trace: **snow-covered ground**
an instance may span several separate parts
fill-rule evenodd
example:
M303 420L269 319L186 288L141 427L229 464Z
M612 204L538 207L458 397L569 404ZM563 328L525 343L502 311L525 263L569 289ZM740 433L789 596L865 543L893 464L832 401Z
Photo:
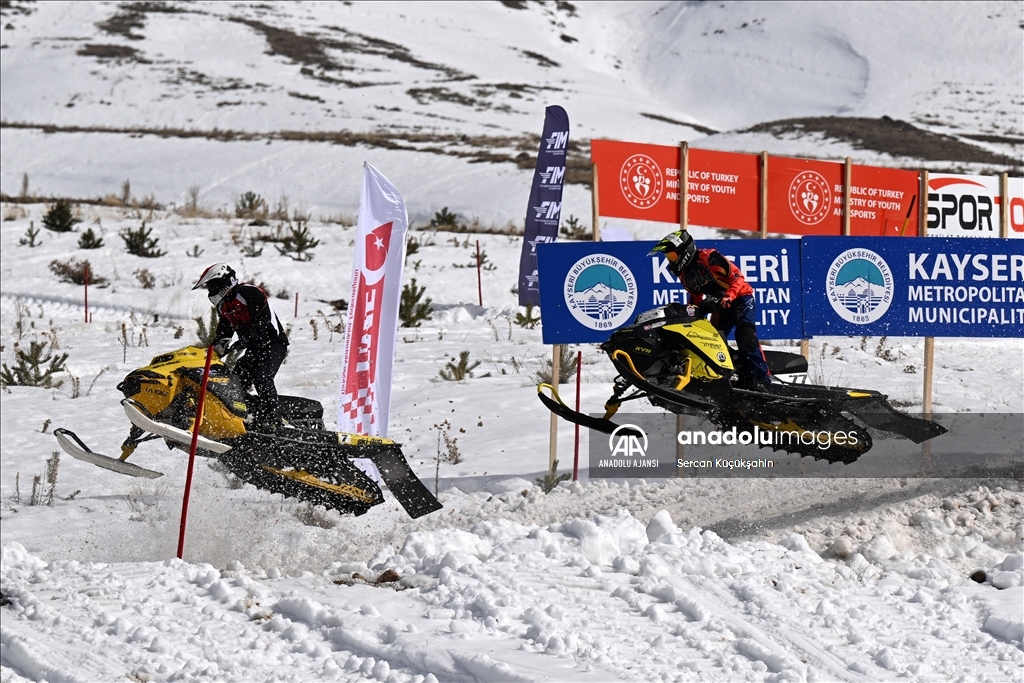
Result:
M231 217L188 218L166 211L80 205L78 233L40 232L36 248L19 243L41 224L44 204L3 204L0 226L0 361L13 365L15 342L45 341L69 358L60 388L7 387L0 397L0 589L0 677L6 681L534 681L809 680L1020 681L1024 670L1024 499L1020 479L762 479L588 480L584 432L580 480L544 493L535 481L547 471L549 415L536 399L536 373L550 356L539 331L514 324L520 237L419 231L405 270L434 301L434 320L399 332L390 434L446 508L412 521L392 497L360 518L346 517L242 486L206 461L197 462L184 563L175 558L186 457L155 442L142 444L131 460L166 474L155 481L126 478L61 455L52 504L31 504L34 479L58 449L52 429L71 428L96 450L115 455L128 430L115 384L155 355L191 342L210 305L190 287L205 266L223 260L270 292L293 342L277 383L282 392L318 399L335 416L343 337L330 301L348 297L354 230L342 217L356 214L361 162L370 160L401 188L419 228L443 205L494 226L522 220L531 174L511 163L469 163L486 146L515 158L520 138L539 132L545 103L566 106L576 140L599 136L673 144L683 137L701 146L890 163L884 156L831 142L742 133L701 136L786 117L828 114L902 118L933 131L1004 138L1022 137L1018 3L520 3L229 4L12 3L3 9L0 189L15 197L28 173L29 195L117 196L129 178L133 196L181 206L191 185L207 210L230 209L247 189L310 214L315 260L296 263L264 243L261 256L243 255L262 228ZM933 399L936 412L1024 413L1024 340L937 339ZM922 339L811 339L811 381L878 388L909 413L922 408ZM400 140L400 149L262 138L230 141L133 133L163 127L209 132L348 131ZM81 287L57 282L48 265L71 257L88 260L109 285L88 290L92 322L84 323ZM614 372L594 346L583 346L582 404L595 409L607 397ZM118 232L144 221L167 254L151 260L127 255ZM480 363L471 379L448 383L438 372L465 349ZM570 184L563 215L590 216L589 192ZM472 261L477 239L489 262L479 307ZM571 468L573 429L559 426L560 473ZM437 459L442 430L457 441L460 464ZM87 227L105 240L96 251L76 248ZM659 238L666 226L635 224L636 237ZM77 126L129 132L72 132Z
M196 470L184 564L175 555L186 457L154 444L143 444L132 460L166 473L160 480L133 480L62 456L53 505L29 505L33 480L57 448L52 429L70 427L95 449L113 454L128 431L115 385L128 371L195 337L195 317L208 315L208 302L189 286L215 253L276 295L275 308L290 327L291 353L278 378L281 391L319 399L333 416L343 337L329 330L340 318L326 302L345 294L355 228L314 223L314 261L297 263L266 246L259 258L242 257L249 236L263 229L238 221L155 214L146 222L168 254L152 260L127 255L118 232L142 222L130 209L82 207L78 234L42 233L40 247L19 246L31 221L39 226L44 206L28 205L26 215L0 223L4 362L12 365L14 341L55 340L71 373L57 390L11 386L2 398L3 586L3 680L296 680L638 680L879 680L902 677L920 680L1011 680L1022 667L1023 496L1018 481L781 479L591 482L565 483L546 496L534 482L547 468L548 414L535 398L535 374L548 354L535 331L514 325L518 237L478 236L495 271L484 271L483 309L476 305L475 270L467 267L478 237L426 231L413 233L423 245L406 266L436 304L435 319L418 329L400 330L391 432L428 486L438 488L446 509L412 522L392 499L360 518L343 517L233 483L202 460ZM938 340L934 398L937 411L1021 412L1022 390L1021 340ZM813 339L811 379L883 388L910 412L921 407L921 374L903 371L923 358L919 339ZM71 256L88 260L110 286L90 289L91 324L82 322L81 287L57 283L47 264ZM583 405L600 406L614 373L593 347L584 347ZM475 377L457 384L439 379L439 370L464 349L481 362ZM445 419L464 461L437 465L438 428ZM81 230L89 225L105 240L99 250L76 249ZM560 428L561 470L571 463L572 427ZM398 583L373 584L389 568L397 572ZM135 273L146 269L156 284L146 290ZM984 585L967 578L977 568L987 571Z

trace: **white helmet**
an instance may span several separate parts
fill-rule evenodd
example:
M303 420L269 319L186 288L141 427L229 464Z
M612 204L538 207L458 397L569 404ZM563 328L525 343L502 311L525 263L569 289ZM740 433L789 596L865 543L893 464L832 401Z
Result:
M238 283L233 268L220 262L207 268L200 277L198 281L192 289L206 288L210 302L216 307L224 298Z

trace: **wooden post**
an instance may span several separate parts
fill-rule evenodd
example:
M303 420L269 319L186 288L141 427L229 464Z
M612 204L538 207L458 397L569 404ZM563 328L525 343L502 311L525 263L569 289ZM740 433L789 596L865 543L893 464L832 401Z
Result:
M557 439L558 417L553 411L550 415L549 450L549 472L554 473L555 464L557 457ZM561 344L554 344L552 348L552 364L551 383L557 393L560 380L559 374L560 366L560 360Z
M296 291L295 296L294 313L294 317L297 318L298 310L299 299L299 295L298 291Z
M932 410L933 371L934 361L934 337L926 337L924 341L922 413L926 419L930 418ZM929 172L925 169L921 174L921 197L919 213L918 237L927 237L928 210L929 202ZM922 473L930 472L931 466L931 458L930 441L922 443Z
M763 239L767 237L768 231L768 152L764 150L761 154L760 220L760 237Z
M918 236L923 237L927 236L928 207L929 203L928 197L929 191L928 185L929 179L929 172L925 170L921 172L920 191L920 198L918 229Z
M575 409L577 413L580 411L581 397L582 352L580 349L577 354L576 367L576 390ZM575 423L574 438L574 457L572 481L578 481L579 450L580 442L580 425Z
M850 223L851 213L850 209L852 176L852 163L850 157L846 157L844 167L843 202L842 227L842 236L850 236Z
M680 174L679 186L680 208L680 230L687 230L688 226L688 143L684 141L680 141L680 166L679 170Z
M482 289L481 266L481 256L479 240L476 240L476 267L478 279L478 302L480 307L482 308Z
M1002 172L1000 182L1001 203L1000 222L1000 238L1009 238L1010 200L1008 182L1008 172Z
M88 289L89 277L89 267L87 263L83 268L84 272L84 304L85 310L84 314L86 323L89 323Z
M800 344L800 353L806 360L810 361L809 339L803 337Z
M599 207L598 168L596 163L592 163L592 235L595 242L600 241L599 214Z
M925 337L924 358L925 369L924 378L923 414L926 419L930 418L932 410L932 386L933 382L932 369L934 362L934 337Z

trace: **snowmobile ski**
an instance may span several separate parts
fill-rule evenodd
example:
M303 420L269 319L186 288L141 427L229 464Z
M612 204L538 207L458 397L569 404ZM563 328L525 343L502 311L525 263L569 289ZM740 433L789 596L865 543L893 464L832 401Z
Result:
M136 426L147 432L155 434L184 445L190 446L193 438L192 432L177 428L154 420L147 415L142 407L131 399L126 398L120 401L130 421ZM200 435L197 442L198 447L218 454L227 452L231 446L209 439Z
M76 459L87 462L100 467L130 476L153 479L163 476L163 473L136 465L123 460L93 452L75 433L59 427L53 432L59 444L64 451Z
M388 488L410 516L415 519L441 509L442 505L415 474L395 443L392 447L381 450L367 456L374 464Z
M615 430L620 429L620 425L606 418L598 418L573 410L564 404L554 387L549 384L543 383L538 386L538 396L542 402L550 411L572 423L606 434L612 434ZM548 389L553 397L544 396L543 389ZM629 436L635 430L629 429L621 433Z

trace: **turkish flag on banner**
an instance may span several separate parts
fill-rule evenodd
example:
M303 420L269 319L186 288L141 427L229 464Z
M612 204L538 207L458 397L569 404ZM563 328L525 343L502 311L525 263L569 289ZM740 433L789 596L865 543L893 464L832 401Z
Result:
M338 423L339 431L375 436L387 436L394 355L398 324L398 316L408 220L404 201L397 189L378 170L365 163L357 228L350 303L348 310L344 359L341 378Z
M842 235L844 167L841 163L770 156L768 163L768 232L788 234L838 236Z

